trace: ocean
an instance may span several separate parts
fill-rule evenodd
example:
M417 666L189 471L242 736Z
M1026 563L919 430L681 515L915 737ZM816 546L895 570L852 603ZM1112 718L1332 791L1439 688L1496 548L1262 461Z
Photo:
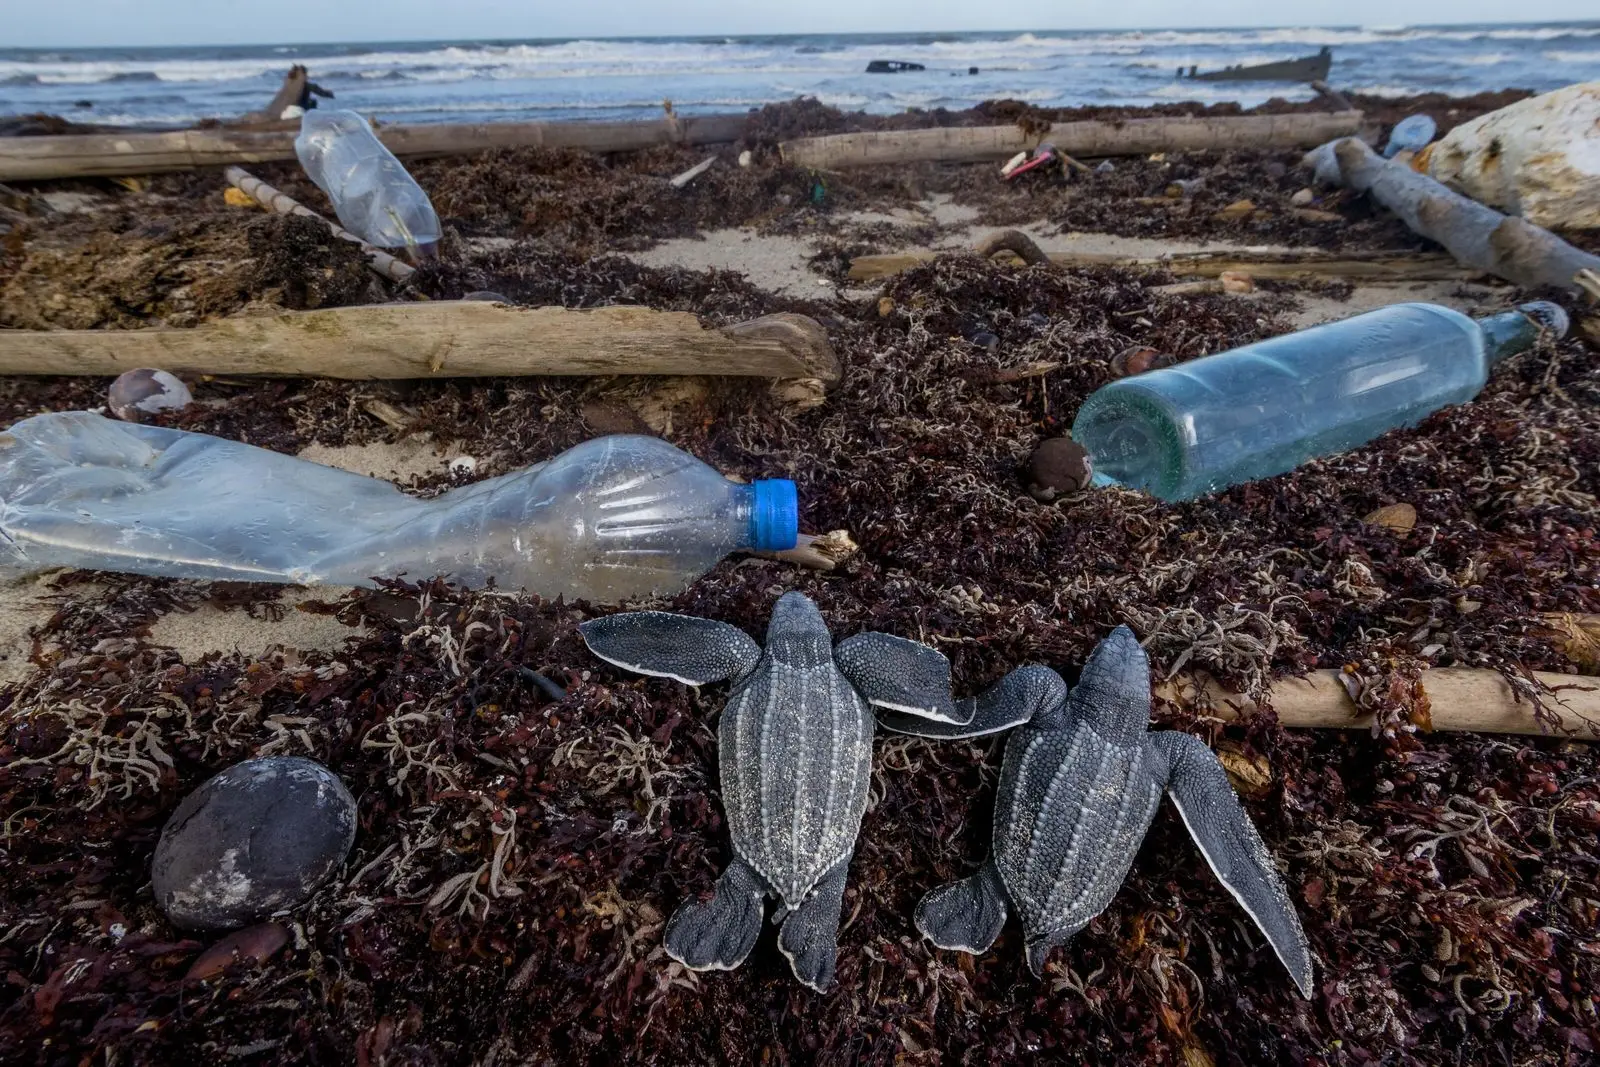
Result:
M389 121L420 122L615 119L653 116L669 98L680 113L730 112L808 94L839 108L889 114L910 108L964 108L987 99L1014 98L1045 106L1148 104L1186 100L1259 103L1273 96L1304 100L1311 90L1290 84L1211 84L1177 80L1178 67L1212 68L1293 58L1328 46L1335 56L1329 81L1338 88L1392 96L1434 91L1457 95L1513 87L1541 91L1600 77L1600 21L1558 24L1224 30L771 36L472 41L59 50L0 48L0 114L49 111L87 122L158 126L186 125L208 117L231 117L266 104L290 63L306 63L315 81L337 94L335 103ZM924 63L923 72L865 74L872 58Z

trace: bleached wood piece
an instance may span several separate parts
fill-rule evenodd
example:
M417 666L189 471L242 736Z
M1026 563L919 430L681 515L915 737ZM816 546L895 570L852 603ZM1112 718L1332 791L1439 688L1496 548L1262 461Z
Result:
M703 327L693 314L624 306L577 310L556 307L526 308L482 301L431 301L237 316L183 329L0 331L0 374L115 375L136 367L159 367L176 374L308 376L348 379L395 379L519 375L707 375L838 380L840 367L821 326L802 315L778 314L716 330Z

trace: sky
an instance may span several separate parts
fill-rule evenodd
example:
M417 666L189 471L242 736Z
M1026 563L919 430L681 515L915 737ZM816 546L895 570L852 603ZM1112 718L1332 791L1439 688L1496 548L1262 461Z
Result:
M543 37L1054 29L1226 27L1295 25L1386 26L1444 23L1565 21L1597 18L1596 0L1311 0L1287 4L1265 0L1125 0L1103 5L1026 0L806 0L800 4L753 0L588 0L554 4L546 0L278 0L262 5L197 0L0 0L0 48L270 43Z

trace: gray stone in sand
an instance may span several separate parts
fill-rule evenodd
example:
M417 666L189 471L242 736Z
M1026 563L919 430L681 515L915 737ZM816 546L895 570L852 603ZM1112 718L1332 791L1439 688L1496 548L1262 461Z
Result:
M1028 665L1013 672L986 694L991 719L1026 722L1007 741L993 824L992 855L974 876L931 891L914 913L917 929L938 947L981 954L996 940L1010 912L1019 916L1025 932L1028 966L1038 976L1050 951L1073 936L1108 906L1128 873L1165 789L1213 871L1264 933L1303 995L1311 996L1312 964L1305 935L1272 859L1238 801L1217 758L1203 742L1185 733L1147 730L1151 696L1147 658L1131 630L1122 625L1098 646L1069 695L1065 682L1049 668ZM902 716L879 715L884 726L904 733L943 738L969 736L962 727L924 723Z
M303 902L343 861L355 839L356 802L337 776L315 761L298 757L273 756L246 761L224 770L197 788L178 806L164 828L155 853L152 876L156 900L176 927L194 930L219 930L242 926Z
M710 900L685 902L670 918L664 935L668 955L694 970L733 969L745 960L759 936L766 898L778 898L779 946L800 982L820 992L833 986L839 921L848 867L868 798L874 718L870 705L893 710L897 717L973 727L980 713L979 701L951 699L948 660L933 648L882 633L860 633L835 646L817 607L801 593L787 593L776 604L763 647L733 625L661 612L625 613L586 622L579 628L590 649L603 660L639 673L670 678L694 686L726 680L733 682L719 725L719 758L723 798L736 857L719 879Z

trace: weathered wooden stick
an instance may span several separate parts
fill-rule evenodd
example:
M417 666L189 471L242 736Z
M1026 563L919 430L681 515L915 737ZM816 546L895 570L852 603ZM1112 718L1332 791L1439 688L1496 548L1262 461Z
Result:
M368 257L368 264L376 273L393 281L402 282L410 278L415 272L414 268L381 249L367 243L357 236L297 202L292 198L236 166L230 166L223 173L230 184L254 199L264 207L279 214L297 215L314 219L329 227L335 236L357 244Z
M183 329L0 331L0 374L115 375L135 367L159 367L174 373L302 376L353 379L396 379L516 375L709 375L838 380L841 368L821 326L803 315L777 314L719 329L704 328L693 314L619 305L580 311L558 307L526 308L481 301L432 301L237 316Z
M1385 160L1359 139L1346 138L1323 145L1307 154L1305 161L1320 181L1367 193L1402 219L1413 231L1442 245L1458 262L1487 272L1527 288L1550 286L1574 290L1576 275L1583 270L1600 270L1600 257L1586 253L1540 227L1499 212L1451 190L1443 184L1396 161Z
M217 128L151 133L128 133L0 138L0 181L139 174L293 159L294 128L249 131ZM666 144L702 145L735 141L745 133L749 119L741 114L605 123L499 123L390 126L377 129L378 136L398 157L417 158L472 153L489 149L538 146L583 149L599 153L630 151Z
M711 156L669 180L669 184L676 189L681 189L710 168L716 160L716 156Z
M1354 260L1333 255L1260 253L1239 249L1176 254L1150 258L1098 253L1048 252L1049 262L1064 266L1112 266L1139 269L1166 269L1180 276L1217 277L1228 271L1244 272L1254 277L1285 280L1331 278L1364 281L1470 280L1482 273L1461 266L1446 255L1409 253L1377 253ZM854 281L868 281L887 277L938 257L936 251L857 256L852 260L848 278Z
M1048 141L1065 153L1081 158L1166 152L1309 146L1357 132L1361 119L1360 111L1264 115L1098 120L1058 123L1040 133L1026 133L1019 126L961 127L850 133L798 139L779 146L785 162L822 169L927 161L966 162L1005 158Z
M1517 694L1497 671L1462 668L1441 668L1424 671L1421 681L1430 703L1434 730L1527 734L1553 733L1588 740L1600 739L1600 678L1534 671L1534 677L1551 691L1540 697L1547 711L1556 721L1553 732L1540 723L1531 700ZM1269 700L1280 722L1291 727L1342 729L1370 729L1372 719L1359 713L1336 670L1320 670L1302 679L1284 679L1272 684ZM1258 708L1247 698L1227 691L1210 678L1181 677L1157 687L1157 695L1183 705L1207 707L1220 718L1233 719Z

